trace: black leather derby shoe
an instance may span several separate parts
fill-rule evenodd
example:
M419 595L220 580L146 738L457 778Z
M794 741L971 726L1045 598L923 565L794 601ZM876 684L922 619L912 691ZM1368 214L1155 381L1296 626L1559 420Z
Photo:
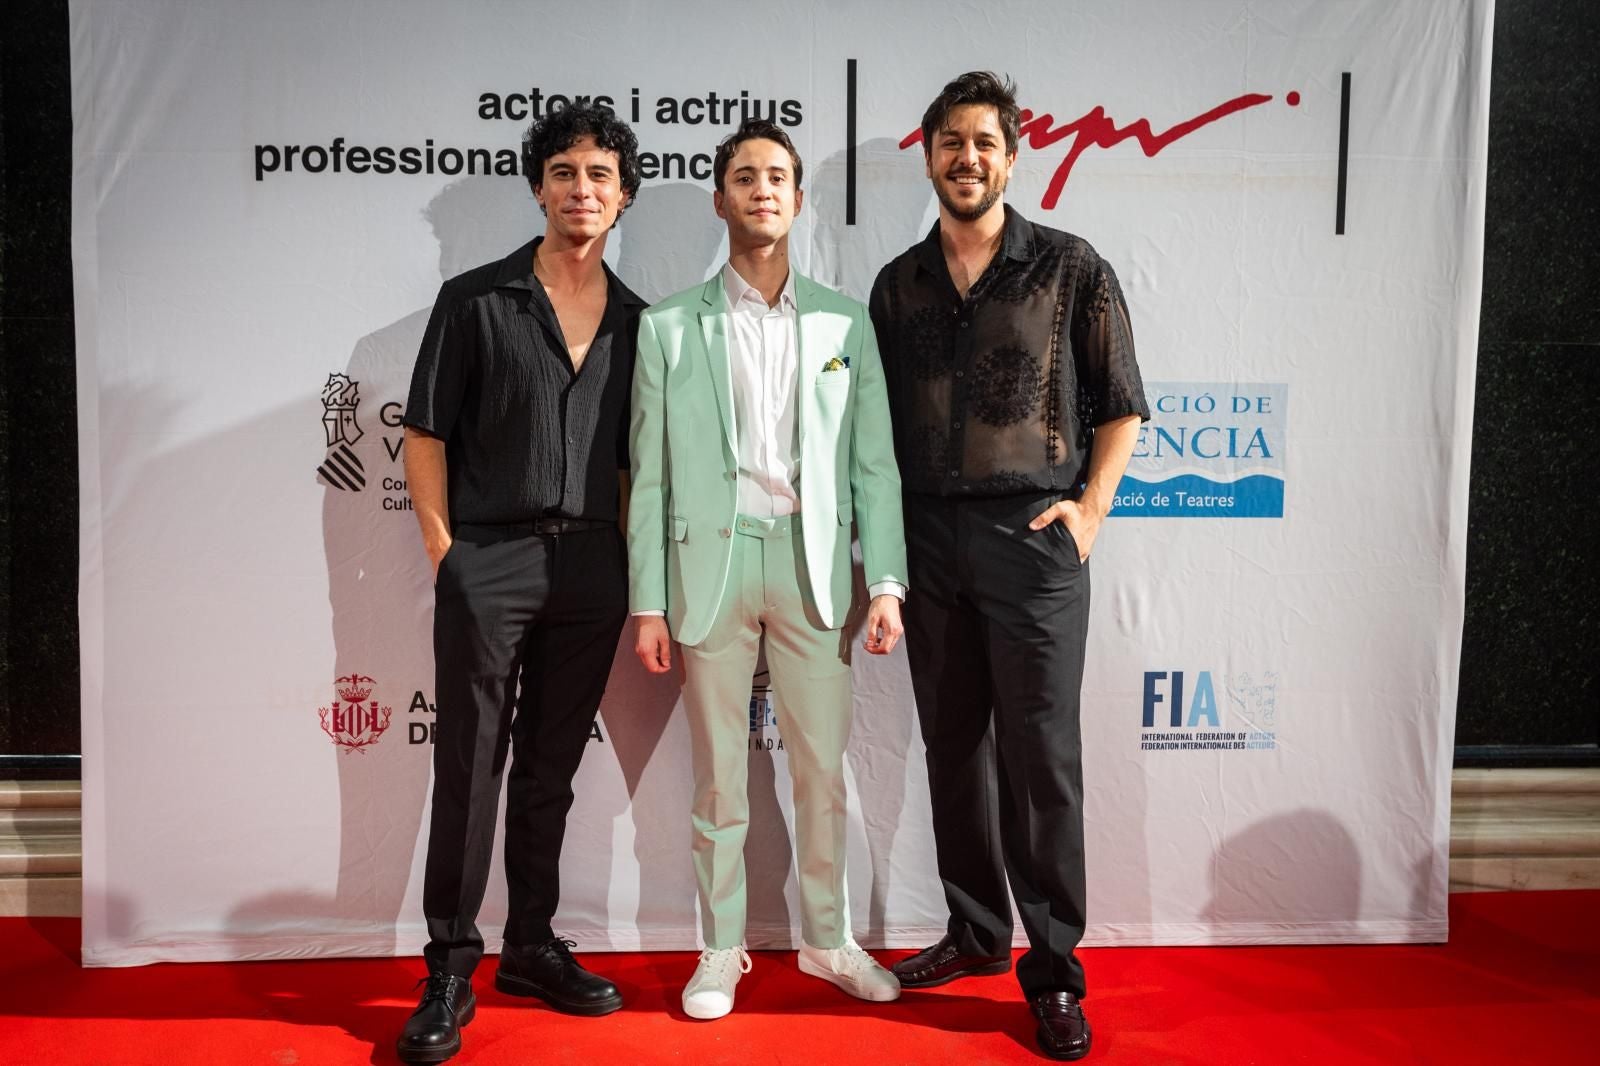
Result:
M891 969L903 988L928 988L938 986L963 977L1002 974L1011 968L1010 955L993 957L964 954L951 936L947 935L937 943L892 965Z
M1089 1053L1092 1033L1077 996L1069 992L1046 992L1030 998L1030 1008L1039 1021L1036 1038L1040 1050L1051 1059L1070 1061L1081 1059Z
M496 988L507 995L539 998L559 1011L576 1015L597 1016L611 1013L623 1007L622 997L613 983L586 970L575 960L569 949L576 945L573 941L557 938L532 947L523 947L507 944L502 948L495 980Z
M468 978L442 972L430 974L418 1006L406 1023L397 1042L397 1053L401 1062L409 1064L429 1064L442 1063L456 1054L461 1048L460 1028L468 1024L475 1015L475 998Z

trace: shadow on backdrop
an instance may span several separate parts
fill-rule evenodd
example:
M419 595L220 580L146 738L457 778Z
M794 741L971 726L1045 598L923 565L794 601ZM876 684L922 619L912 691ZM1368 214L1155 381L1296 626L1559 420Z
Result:
M430 304L359 339L343 371L357 400L345 430L329 429L330 458L317 480L325 488L322 514L335 666L327 698L336 699L340 678L368 678L354 684L391 715L384 740L359 749L329 745L339 778L340 861L331 918L368 925L374 935L392 937L403 908L429 793L433 718L432 575L404 485L403 429L399 424ZM471 177L443 187L422 211L437 241L440 281L504 255L542 223L529 189L519 178ZM355 455L356 472L331 458L341 444Z
M1361 918L1361 884L1363 872L1360 852L1352 835L1337 818L1323 810L1301 809L1271 816L1219 842L1212 868L1211 896L1200 917L1223 928L1230 924L1257 924L1281 920L1283 915L1294 914L1299 922L1353 922ZM1317 877L1307 877L1308 868L1319 872Z
M726 240L724 223L714 215L711 191L694 183L648 185L622 217L618 227L621 240L616 269L621 280L646 301L653 303L705 280L722 261Z

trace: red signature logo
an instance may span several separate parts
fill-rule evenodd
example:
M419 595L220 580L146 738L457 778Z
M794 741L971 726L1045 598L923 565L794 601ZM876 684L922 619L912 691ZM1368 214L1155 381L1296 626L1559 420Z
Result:
M1041 200L1041 208L1056 208L1074 166L1081 155L1091 147L1109 149L1131 138L1135 139L1146 156L1153 157L1173 143L1204 127L1236 113L1271 101L1274 97L1268 94L1248 93L1234 98L1158 133L1153 130L1148 119L1139 118L1120 128L1099 104L1082 116L1057 127L1050 112L1035 114L1029 109L1022 109L1019 142L1034 150L1043 150L1067 138L1072 138L1066 155L1057 168ZM904 137L899 143L901 150L923 141L920 127ZM1300 94L1291 90L1284 99L1289 106L1299 106Z

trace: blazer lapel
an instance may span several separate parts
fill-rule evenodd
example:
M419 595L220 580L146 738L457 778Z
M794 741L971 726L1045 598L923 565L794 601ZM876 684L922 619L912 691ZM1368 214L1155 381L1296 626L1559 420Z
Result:
M729 454L737 455L733 423L733 406L727 332L728 326L727 304L720 271L704 285L702 292L703 306L698 313L710 377L717 403L725 443Z

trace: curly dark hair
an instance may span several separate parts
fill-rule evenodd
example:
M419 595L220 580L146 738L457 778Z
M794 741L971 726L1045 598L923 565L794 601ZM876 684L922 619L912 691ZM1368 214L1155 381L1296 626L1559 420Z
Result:
M771 121L759 119L746 119L738 129L720 142L716 149L713 166L715 188L719 192L724 192L726 171L739 146L746 141L757 139L771 140L786 149L791 159L795 189L801 188L803 169L802 161L788 134L779 126Z
M925 155L930 155L935 137L954 108L969 105L991 105L996 108L1000 127L1005 138L1008 156L1017 152L1020 133L1020 110L1016 101L1016 85L1008 76L1004 79L989 71L967 72L947 83L925 112L920 125Z
M545 164L549 158L567 150L582 137L592 137L596 147L614 152L618 160L619 177L625 197L621 208L624 212L632 203L642 183L642 177L637 139L631 128L610 109L585 103L554 110L530 124L523 136L521 146L521 161L523 172L531 190L537 194L543 183Z

